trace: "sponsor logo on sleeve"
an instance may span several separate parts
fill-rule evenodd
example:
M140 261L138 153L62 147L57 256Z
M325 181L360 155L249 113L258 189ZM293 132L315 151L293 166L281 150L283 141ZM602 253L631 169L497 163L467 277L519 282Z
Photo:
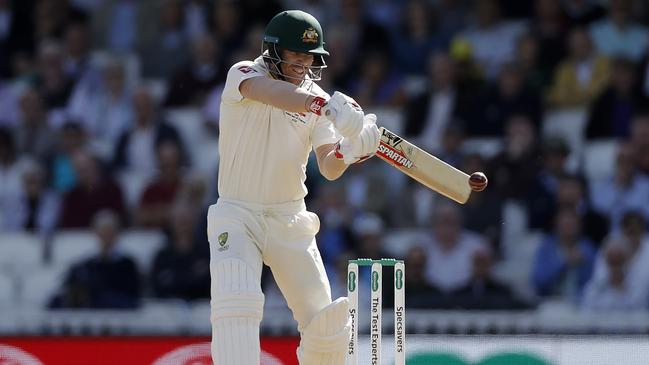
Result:
M242 73L247 74L251 72L257 72L256 70L251 67L247 66L239 66L237 69L242 72Z

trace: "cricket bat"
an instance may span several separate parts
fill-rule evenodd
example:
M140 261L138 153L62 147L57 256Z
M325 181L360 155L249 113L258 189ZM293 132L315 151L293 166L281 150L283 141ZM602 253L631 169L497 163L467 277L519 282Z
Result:
M381 135L379 146L375 154L388 163L425 186L461 204L466 203L470 196L472 190L469 184L469 175L435 157L383 127L379 127ZM332 120L336 119L336 111L325 105L322 113Z
M461 204L466 203L472 191L469 182L469 175L435 157L383 127L380 127L381 136L379 145L376 155L405 174L427 187Z

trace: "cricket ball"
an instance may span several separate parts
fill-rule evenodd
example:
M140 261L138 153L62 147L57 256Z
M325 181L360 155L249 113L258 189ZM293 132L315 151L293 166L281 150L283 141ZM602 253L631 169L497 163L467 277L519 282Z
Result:
M484 173L480 172L475 172L470 175L469 180L469 184L472 190L478 192L483 191L486 187L488 183L488 180Z

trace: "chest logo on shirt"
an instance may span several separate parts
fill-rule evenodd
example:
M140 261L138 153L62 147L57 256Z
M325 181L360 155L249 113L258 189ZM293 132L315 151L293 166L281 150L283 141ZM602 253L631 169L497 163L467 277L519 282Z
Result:
M221 247L217 250L222 251L227 250L229 247L228 243L227 245L228 236L228 232L222 232L218 237L218 242Z
M291 121L302 124L307 125L308 123L307 119L308 117L307 113L303 113L291 112L284 111L285 115L291 119Z

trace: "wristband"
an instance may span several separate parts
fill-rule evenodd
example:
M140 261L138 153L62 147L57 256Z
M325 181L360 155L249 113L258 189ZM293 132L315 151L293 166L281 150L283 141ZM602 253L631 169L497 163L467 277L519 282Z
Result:
M325 105L326 105L327 101L322 97L318 96L314 96L313 100L312 101L308 107L308 110L313 113L320 116L322 114L322 110Z

